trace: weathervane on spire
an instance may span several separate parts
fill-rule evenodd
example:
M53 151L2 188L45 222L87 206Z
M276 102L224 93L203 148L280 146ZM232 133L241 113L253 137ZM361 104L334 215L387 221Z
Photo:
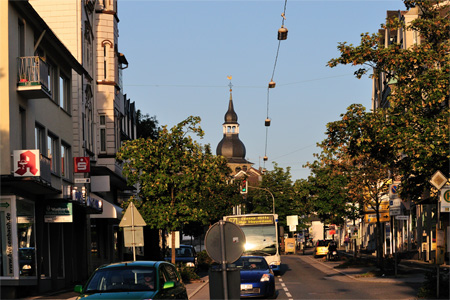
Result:
M228 85L230 88L230 93L232 90L232 86L233 86L231 82L232 76L230 75L226 77L228 78L227 79L231 80L230 81L229 85Z

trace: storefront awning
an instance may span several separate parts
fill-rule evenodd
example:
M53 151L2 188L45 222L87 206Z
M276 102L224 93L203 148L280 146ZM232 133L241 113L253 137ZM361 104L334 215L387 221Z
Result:
M90 218L102 218L121 219L123 210L122 208L107 201L103 201L103 212L100 214L94 214L90 215Z

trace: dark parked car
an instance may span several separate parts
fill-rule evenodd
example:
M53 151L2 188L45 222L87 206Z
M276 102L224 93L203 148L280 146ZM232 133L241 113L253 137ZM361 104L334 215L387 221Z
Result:
M174 265L164 261L130 261L105 265L96 269L84 286L80 285L75 286L74 291L81 294L77 299L175 299L188 299L187 292L180 275L177 271Z
M241 256L234 264L240 271L241 281L240 294L241 298L248 297L257 297L272 298L276 297L275 281L273 272L263 256Z
M192 267L196 268L197 266L197 254L195 249L194 246L188 245L180 245L180 247L179 248L175 248L175 262L178 263L182 263L186 264L187 267ZM172 249L168 248L166 253L165 260L166 261L171 262L172 253Z

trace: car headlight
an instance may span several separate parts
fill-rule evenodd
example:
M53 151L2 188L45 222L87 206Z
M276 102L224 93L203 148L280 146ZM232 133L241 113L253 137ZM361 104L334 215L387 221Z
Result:
M271 267L272 265L277 266L281 264L281 262L279 261L274 261L270 263Z
M263 275L260 280L260 282L262 282L269 281L270 279L270 275L268 274L263 274Z

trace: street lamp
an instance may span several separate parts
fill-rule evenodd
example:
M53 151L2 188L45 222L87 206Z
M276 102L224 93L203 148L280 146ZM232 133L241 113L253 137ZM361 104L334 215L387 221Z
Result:
M262 188L251 186L249 184L248 188L252 188L266 191L271 195L273 202L273 212L271 213L275 214L275 200L273 194L270 192L271 191L265 188Z

